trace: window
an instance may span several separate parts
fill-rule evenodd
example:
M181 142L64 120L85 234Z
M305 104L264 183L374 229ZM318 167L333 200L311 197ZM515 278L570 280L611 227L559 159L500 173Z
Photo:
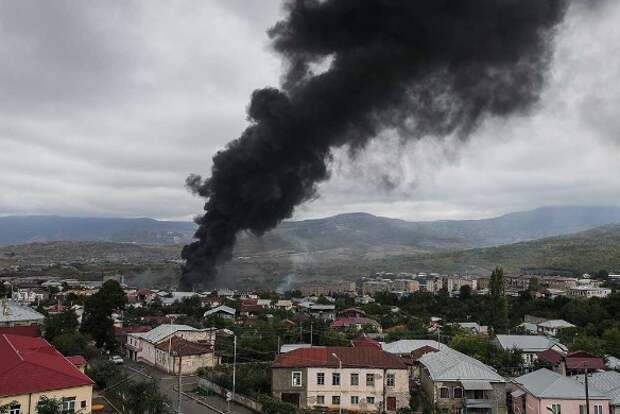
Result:
M453 395L455 399L459 399L463 398L463 389L460 387L455 387L453 390Z
M603 406L601 405L595 405L594 408L594 414L603 414Z
M446 387L441 387L439 391L440 391L440 398L445 399L451 398L449 396L449 389Z
M359 384L359 374L357 373L352 373L351 376L351 385L354 386L358 386Z
M386 385L392 387L395 385L395 374L387 374L386 379Z
M374 386L374 374L366 374L366 385L369 386Z
M302 372L300 371L293 371L292 374L292 386L295 387L301 387L302 385Z
M375 397L373 396L369 396L366 398L367 404L375 404Z
M359 397L357 396L351 396L350 401L351 401L351 405L358 405L359 403Z
M20 414L21 410L20 412L21 405L19 404L14 404L9 407L9 409L8 413L11 414Z
M63 398L62 403L62 413L65 414L71 414L75 412L75 397L72 397L68 398Z
M332 405L340 405L340 396L338 396L334 395L333 397L332 395Z
M87 407L87 402L88 401L84 400L82 401L81 402L81 407L82 409Z
M325 385L325 373L321 372L317 373L317 385Z
M553 404L552 403L551 408L554 414L561 414L561 405L559 404Z
M340 385L340 373L333 373L332 376L332 385Z
M587 412L586 406L587 405L583 404L579 406L579 414L586 414Z
M325 405L325 396L323 395L318 395L317 398L317 405Z

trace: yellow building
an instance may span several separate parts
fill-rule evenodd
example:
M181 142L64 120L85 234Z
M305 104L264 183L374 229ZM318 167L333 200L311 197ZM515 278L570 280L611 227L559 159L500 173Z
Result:
M89 414L91 410L93 381L88 377L73 363L42 338L7 334L0 334L0 406L9 405L9 414L36 414L38 401L43 397L59 399L62 403L63 411L69 413L79 411L84 414Z

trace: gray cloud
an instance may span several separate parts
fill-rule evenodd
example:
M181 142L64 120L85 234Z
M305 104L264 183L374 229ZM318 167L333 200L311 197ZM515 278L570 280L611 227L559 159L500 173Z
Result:
M280 1L246 0L203 2L84 2L25 0L0 3L0 91L0 214L40 214L142 216L165 218L189 218L200 212L202 202L184 189L184 178L190 173L208 173L212 155L245 127L245 108L252 89L278 83L282 64L269 49L265 31L280 15ZM618 204L620 150L620 55L615 51L620 41L620 3L600 1L597 7L574 6L560 32L547 88L539 106L529 116L486 122L469 142L423 140L403 146L389 130L352 161L345 148L334 153L332 180L321 185L320 197L298 209L297 217L315 217L347 211L369 211L377 214L414 219L480 217L551 204Z

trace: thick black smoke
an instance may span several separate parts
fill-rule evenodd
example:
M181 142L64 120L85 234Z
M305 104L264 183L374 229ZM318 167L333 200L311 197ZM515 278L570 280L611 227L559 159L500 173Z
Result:
M214 156L211 177L203 181L199 176L189 176L187 186L206 199L205 214L198 219L197 240L184 248L182 255L186 260L181 284L186 288L214 278L217 265L230 260L237 235L243 229L261 235L292 215L294 207L315 196L316 184L329 178L328 163L332 148L347 145L354 150L362 148L384 128L396 128L403 139L414 139L427 135L441 137L452 134L465 138L486 117L507 115L527 110L538 99L550 57L553 30L564 16L566 0L302 0L286 3L287 17L269 31L274 47L287 61L289 68L284 77L282 89L267 88L254 91L247 111L251 124L240 137ZM327 59L332 59L327 70L314 75L312 69Z

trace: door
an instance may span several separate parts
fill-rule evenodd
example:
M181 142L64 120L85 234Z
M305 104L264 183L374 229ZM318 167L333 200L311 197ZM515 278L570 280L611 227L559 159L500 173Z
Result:
M396 397L387 397L387 411L396 411Z

